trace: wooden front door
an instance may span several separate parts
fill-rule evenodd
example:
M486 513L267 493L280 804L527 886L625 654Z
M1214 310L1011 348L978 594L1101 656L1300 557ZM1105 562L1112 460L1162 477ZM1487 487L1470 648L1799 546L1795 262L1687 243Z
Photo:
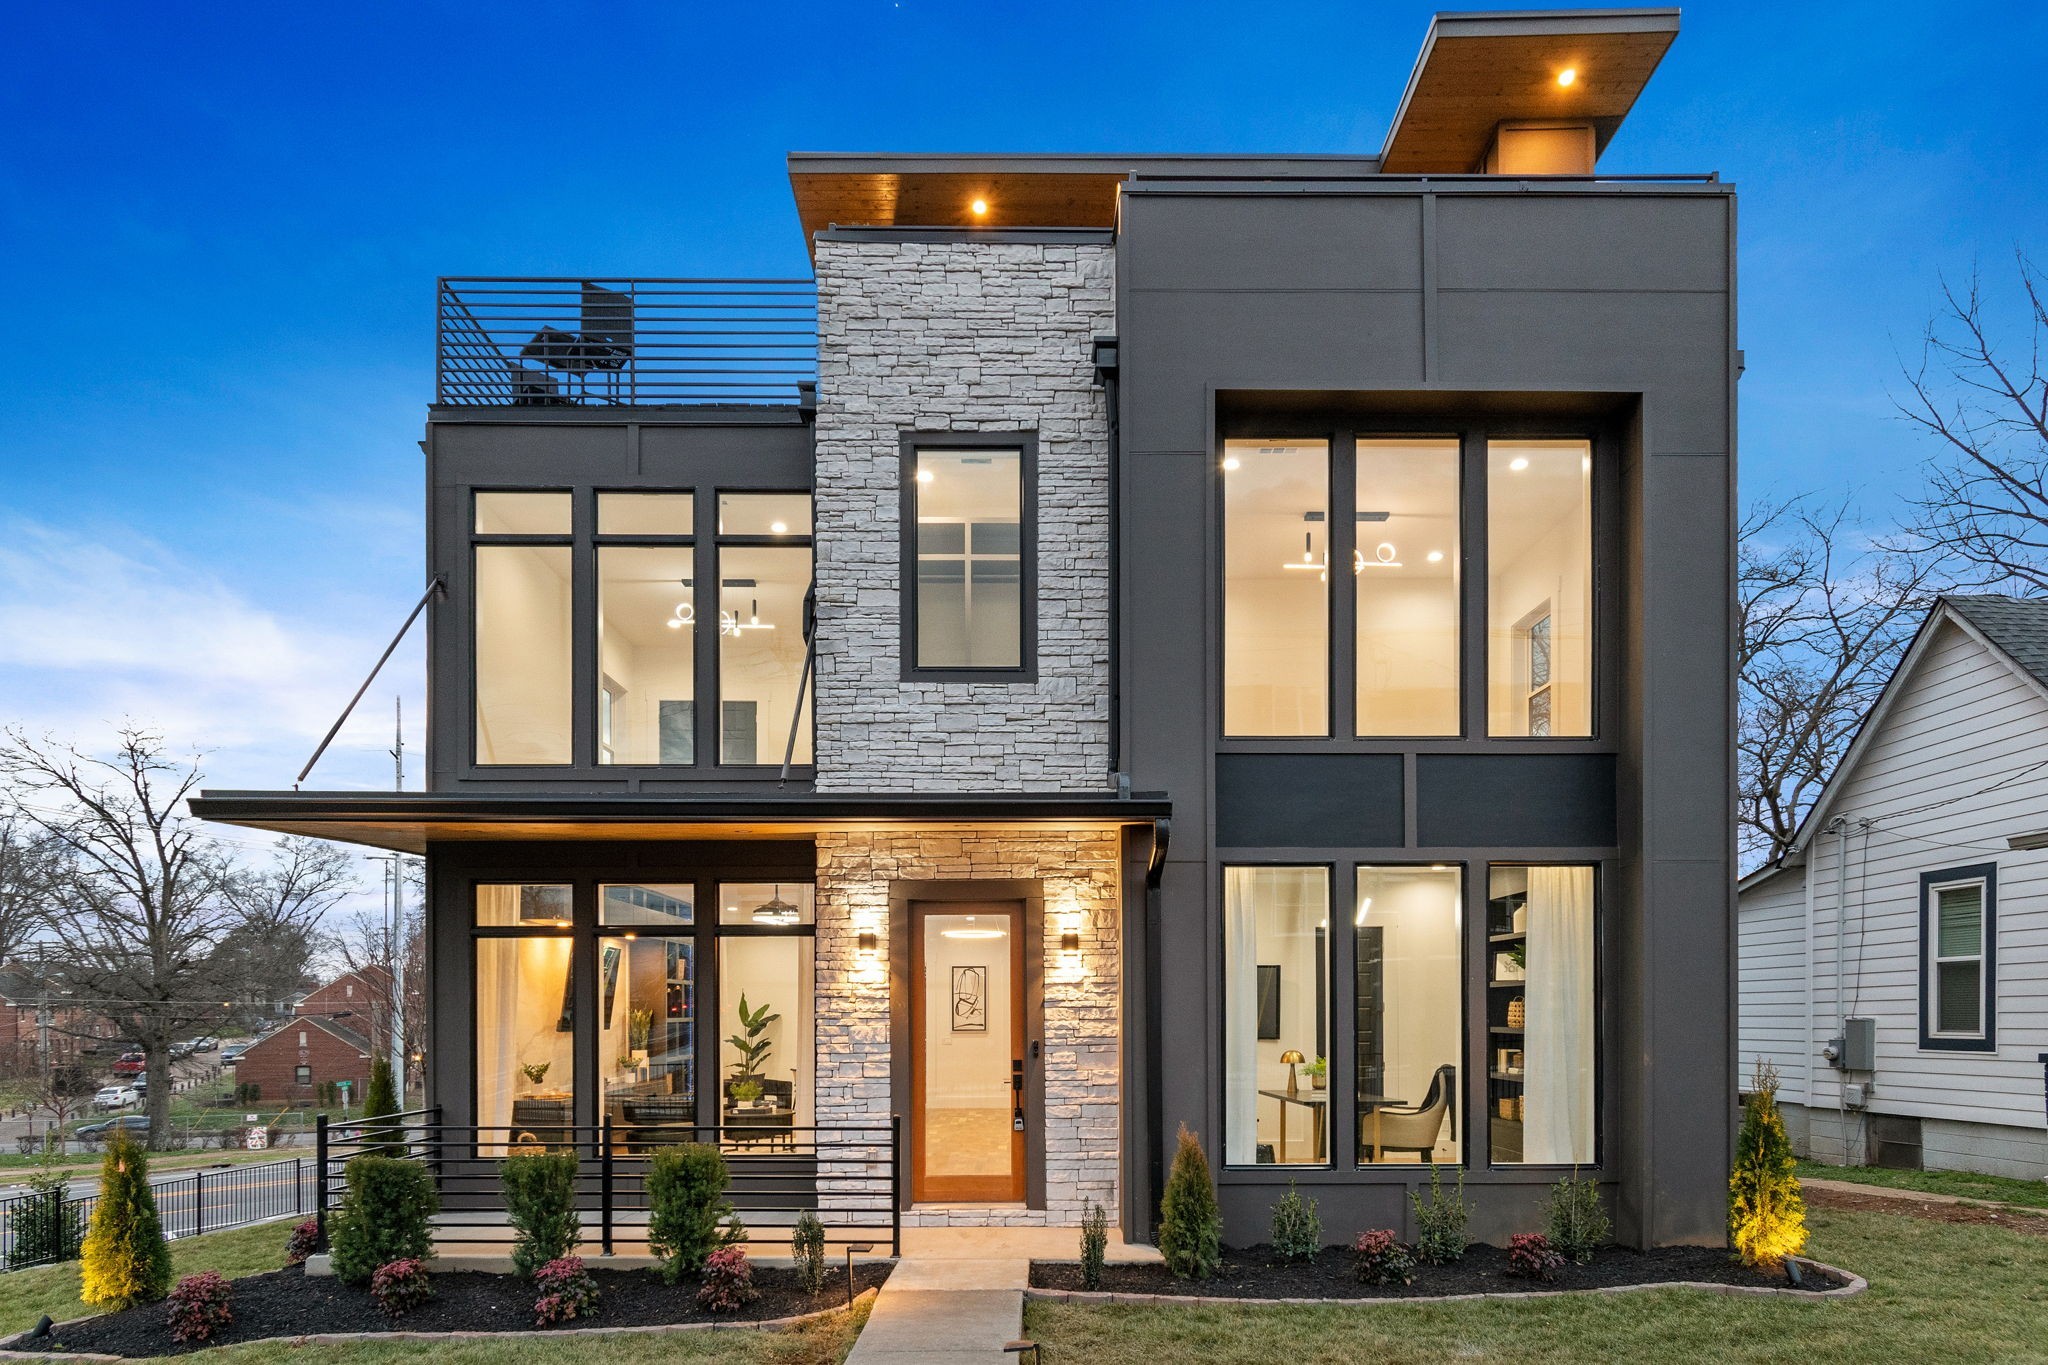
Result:
M1025 1198L1026 1140L1025 1086L1024 915L1021 903L913 903L911 931L912 1135L912 1198L918 1202L1020 1202Z

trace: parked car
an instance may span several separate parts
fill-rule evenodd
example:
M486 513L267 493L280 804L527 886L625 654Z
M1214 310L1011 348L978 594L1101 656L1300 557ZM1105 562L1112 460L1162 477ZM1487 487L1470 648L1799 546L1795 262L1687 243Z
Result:
M149 1117L143 1114L129 1114L81 1126L76 1129L74 1135L80 1139L105 1138L117 1129L135 1133L146 1133L149 1128Z
M217 1050L219 1044L217 1039L210 1036L193 1039L185 1045L189 1053L203 1053Z
M113 1066L113 1073L118 1076L132 1076L142 1072L146 1065L145 1053L131 1050L123 1053Z
M140 1102L140 1093L133 1085L117 1084L104 1087L95 1095L93 1103L97 1108L114 1109L127 1107Z
M237 1042L226 1045L221 1050L221 1061L223 1065L234 1066L240 1057L249 1047L248 1043Z

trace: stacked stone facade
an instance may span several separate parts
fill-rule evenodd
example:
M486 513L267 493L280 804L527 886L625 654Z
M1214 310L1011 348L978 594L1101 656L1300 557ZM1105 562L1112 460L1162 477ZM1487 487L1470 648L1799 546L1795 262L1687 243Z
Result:
M815 546L819 625L816 703L817 788L821 791L1101 791L1109 785L1109 462L1105 400L1092 369L1092 339L1115 332L1112 247L999 242L842 241L816 242L820 372L816 425ZM905 432L1032 432L1037 435L1037 664L1035 681L988 683L905 681L902 676L899 510Z
M1038 830L946 830L829 832L818 834L816 973L817 1114L820 1125L884 1123L892 1108L889 961L891 885L908 881L1039 881L1043 891L1043 953L1045 1206L1042 1210L1006 1206L915 1209L905 1217L912 1225L1077 1225L1091 1199L1117 1214L1119 1141L1119 1008L1121 976L1118 834L1112 829ZM886 1185L886 1168L878 1163L827 1162L820 1179L821 1203L828 1215L836 1202L871 1201ZM883 950L868 959L858 951L858 934L874 932ZM1078 953L1060 951L1061 935L1079 933Z

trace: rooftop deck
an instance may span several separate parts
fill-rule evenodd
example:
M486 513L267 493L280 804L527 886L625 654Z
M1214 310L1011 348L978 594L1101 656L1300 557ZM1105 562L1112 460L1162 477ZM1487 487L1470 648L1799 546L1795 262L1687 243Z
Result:
M817 368L817 307L815 285L803 279L641 279L449 277L438 282L436 320L436 404L455 407L628 408L695 406L808 406L815 391Z

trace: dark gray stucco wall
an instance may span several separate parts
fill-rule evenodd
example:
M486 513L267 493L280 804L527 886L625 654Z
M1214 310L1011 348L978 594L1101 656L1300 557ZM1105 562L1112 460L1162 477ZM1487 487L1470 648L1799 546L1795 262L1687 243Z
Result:
M1595 860L1601 865L1601 1163L1623 1241L1720 1243L1734 1090L1731 614L1734 468L1733 195L1727 186L1423 182L1392 179L1279 186L1135 182L1124 193L1118 248L1121 762L1137 789L1170 792L1177 815L1161 888L1156 981L1163 1028L1154 1042L1161 1111L1151 1134L1165 1156L1183 1120L1220 1153L1222 1112L1220 864L1224 861L1465 861L1470 915L1488 860ZM1594 741L1218 741L1216 469L1221 418L1249 408L1394 413L1539 415L1601 432L1599 731ZM1286 848L1217 842L1217 757L1325 751L1400 755L1404 803L1416 800L1415 767L1430 755L1499 752L1577 754L1612 767L1588 802L1611 802L1613 842L1563 844L1598 826L1448 847L1422 845L1418 831L1471 825L1484 809L1404 810L1404 836L1391 844ZM1414 1172L1329 1170L1220 1171L1230 1238L1255 1240L1289 1175L1319 1197L1332 1236L1369 1226L1405 1227ZM1552 1170L1489 1169L1473 1154L1474 1235L1495 1238L1532 1227Z

